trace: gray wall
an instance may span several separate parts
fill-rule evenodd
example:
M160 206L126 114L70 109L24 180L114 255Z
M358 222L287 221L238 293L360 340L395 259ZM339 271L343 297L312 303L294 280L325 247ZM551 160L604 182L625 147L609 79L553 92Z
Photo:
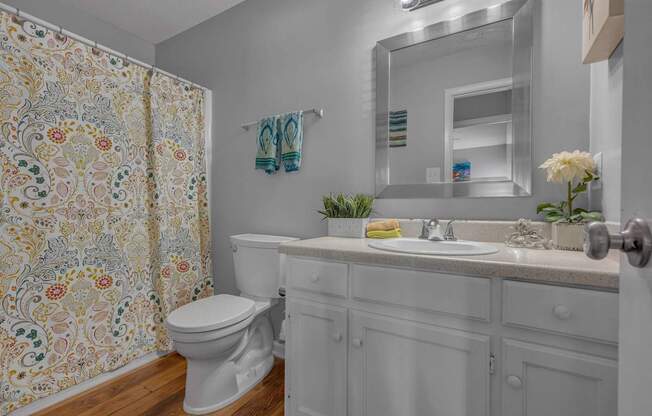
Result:
M19 9L48 22L60 26L69 31L82 36L134 58L150 64L155 63L155 46L148 42L111 24L80 10L62 4L57 0L1 0L6 4Z
M621 152L622 130L623 82L623 46L621 43L609 60L591 65L591 122L590 149L593 154L602 152L602 188L591 192L591 204L593 209L602 209L607 221L619 222L621 215Z
M235 292L232 257L227 237L232 234L248 232L314 237L326 234L326 225L317 213L322 195L331 192L373 192L374 63L373 50L375 41L480 8L495 4L496 0L450 0L410 13L400 11L393 0L249 0L157 46L156 57L159 66L211 88L214 93L214 139L212 200L214 267L217 291ZM565 0L536 0L534 61L534 167L558 150L589 149L589 67L581 65L581 2ZM239 125L264 115L315 106L325 107L325 119L307 118L303 166L298 174L280 173L271 177L254 170L255 131L244 132ZM546 184L544 174L537 171L534 175L532 198L487 199L477 203L464 200L381 200L375 206L382 216L499 219L531 218L539 201L563 198L563 190L557 185Z

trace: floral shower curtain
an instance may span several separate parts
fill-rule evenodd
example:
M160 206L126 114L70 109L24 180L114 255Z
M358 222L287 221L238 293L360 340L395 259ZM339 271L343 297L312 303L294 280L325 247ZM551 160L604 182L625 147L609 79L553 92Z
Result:
M145 69L7 13L0 12L0 415L116 368L150 352L171 348L163 322L170 311L188 302L212 294L212 280L210 276L204 133L203 91Z

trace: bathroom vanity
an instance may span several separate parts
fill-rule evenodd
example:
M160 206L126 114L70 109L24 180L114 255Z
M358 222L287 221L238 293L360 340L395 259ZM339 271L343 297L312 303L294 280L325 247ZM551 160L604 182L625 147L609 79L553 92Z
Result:
M367 240L326 237L283 244L279 251L287 256L285 264L287 306L286 414L292 416L358 416L435 415L458 416L586 415L609 416L617 414L618 257L611 257L599 262L588 260L582 253L515 249L496 243L498 254L452 257L391 253L369 248Z

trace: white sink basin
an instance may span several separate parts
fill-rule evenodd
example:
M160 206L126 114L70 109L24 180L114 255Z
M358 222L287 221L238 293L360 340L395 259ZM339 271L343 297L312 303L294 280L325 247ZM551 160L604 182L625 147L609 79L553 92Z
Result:
M393 239L373 241L368 243L369 247L387 251L415 254L426 255L455 256L482 255L492 254L498 252L498 248L486 243L467 241L433 241L411 238L400 238L398 239Z

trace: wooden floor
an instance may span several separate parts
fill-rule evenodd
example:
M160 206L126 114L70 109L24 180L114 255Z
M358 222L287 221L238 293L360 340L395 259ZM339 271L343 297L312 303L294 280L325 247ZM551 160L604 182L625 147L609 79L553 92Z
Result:
M187 415L182 408L184 395L186 364L185 360L177 354L171 354L139 368L116 379L103 384L35 414L39 416L100 416L104 415L125 416L152 415L157 416ZM284 361L277 360L271 372L265 379L239 400L226 408L210 414L214 416L282 416L284 412Z

